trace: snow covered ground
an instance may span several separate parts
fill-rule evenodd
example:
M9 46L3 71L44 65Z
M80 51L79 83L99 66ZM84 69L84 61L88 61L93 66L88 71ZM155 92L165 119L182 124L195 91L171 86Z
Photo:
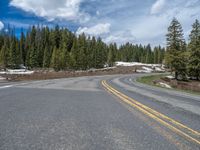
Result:
M116 62L116 64L115 62L116 66L124 66L128 67L135 66L142 66L142 69L138 69L137 72L141 73L145 73L160 72L165 72L164 65L160 64L148 64L136 62Z
M142 73L152 73L153 71L153 69L146 67L142 67L142 69L141 70L137 70L137 72Z
M11 70L13 69L9 69L6 71L0 71L0 74L4 74L15 75L27 75L35 73L33 72L35 71L31 71L24 69L17 69Z
M169 79L174 79L174 76L170 75L165 77Z
M0 81L7 79L5 78L0 76Z
M142 66L155 67L161 67L161 64L148 64L136 62L116 62L116 64L115 62L116 66Z
M159 85L162 87L169 88L171 89L172 87L169 85L165 83L161 82L157 83Z

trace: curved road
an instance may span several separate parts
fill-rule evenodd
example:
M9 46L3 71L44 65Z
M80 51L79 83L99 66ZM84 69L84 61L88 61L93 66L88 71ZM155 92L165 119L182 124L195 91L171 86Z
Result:
M136 82L135 79L144 74L134 74L132 75L121 75L107 76L85 77L62 79L16 83L0 83L0 150L25 150L29 149L40 150L111 150L148 150L174 150L178 149L183 150L200 150L200 96L196 96L179 92L144 85Z

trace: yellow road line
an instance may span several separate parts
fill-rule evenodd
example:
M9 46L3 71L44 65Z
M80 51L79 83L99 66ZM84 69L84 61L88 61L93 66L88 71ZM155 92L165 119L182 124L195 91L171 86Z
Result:
M143 103L140 103L132 98L129 97L118 91L107 84L105 80L104 83L107 85L105 86L109 86L112 90L126 98L130 100L139 106L147 110L148 111L149 111L155 115L164 119L165 119L170 122L179 127L184 128L184 129L189 131L191 133L199 137L200 135L200 133L199 132L192 129L178 122L171 118L167 117L167 116L162 114L157 111L156 111L151 108L147 106L142 104Z
M106 83L105 79L103 82L102 80L102 85L110 92L117 96L118 97L126 103L136 108L148 116L152 118L170 129L174 131L180 135L191 141L196 142L194 143L200 144L200 141L191 136L179 129L175 127L163 120L161 119L165 119L171 123L175 124L177 126L182 129L186 129L195 136L199 137L199 132L196 131L174 120L152 109L146 106L131 98L118 91Z

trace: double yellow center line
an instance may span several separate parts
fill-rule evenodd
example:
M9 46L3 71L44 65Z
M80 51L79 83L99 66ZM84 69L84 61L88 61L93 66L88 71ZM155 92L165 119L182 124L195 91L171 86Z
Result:
M159 112L133 99L115 89L111 86L104 80L103 79L102 84L105 89L119 98L124 102L137 109L146 115L155 120L161 124L175 132L186 139L200 145L200 133L186 126L163 114L162 114Z

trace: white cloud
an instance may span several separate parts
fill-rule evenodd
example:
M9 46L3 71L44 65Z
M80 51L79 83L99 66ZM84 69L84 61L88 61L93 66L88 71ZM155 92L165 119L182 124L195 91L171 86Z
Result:
M43 17L50 21L57 19L71 20L75 21L79 20L80 21L87 21L89 18L89 16L83 12L80 11L79 7L82 0L50 0L52 1L46 0L11 0L10 5L21 9L27 12L30 12L36 15L36 16Z
M124 44L128 42L133 43L137 42L136 41L136 38L132 33L130 30L125 30L127 31L120 31L112 33L108 36L103 39L103 41L109 44L109 43L113 43L116 42L118 46L122 44Z
M165 0L158 0L152 5L151 10L151 14L157 14L161 12L165 5Z
M189 1L185 0L169 0L161 7L163 7L162 11L153 11L157 13L154 15L151 14L145 15L144 14L138 17L136 22L130 21L128 22L130 23L123 24L124 28L129 28L132 32L132 33L136 38L136 42L139 43L147 44L149 43L154 46L160 44L164 47L166 43L166 39L167 29L170 24L170 23L174 16L178 19L181 24L183 28L184 34L186 41L188 40L188 36L190 32L192 27L191 26L195 19L200 19L200 0L193 0L189 3L186 3Z
M0 21L0 30L4 28L4 24Z
M190 0L186 3L186 7L192 7L196 5L198 5L199 0Z
M84 32L88 35L101 36L106 43L117 42L118 45L127 42L139 43L146 44L150 43L154 46L160 44L164 46L165 45L167 29L173 17L175 17L179 20L183 27L185 35L186 41L188 37L188 34L191 30L191 25L195 19L200 19L200 0L149 0L144 6L144 1L138 0L114 0L110 1L104 0L11 0L10 5L21 9L27 12L30 12L38 16L43 17L49 20L56 20L59 24L70 25L69 19L75 21L75 28L78 26L77 34ZM56 19L61 19L62 21L58 22L60 21Z
M80 27L79 27L76 33L79 34L84 33L88 35L98 36L104 34L109 33L110 31L110 26L112 26L108 23L103 23L105 24L99 23L101 24L98 24L94 26L87 28L89 27L82 27L84 28Z

